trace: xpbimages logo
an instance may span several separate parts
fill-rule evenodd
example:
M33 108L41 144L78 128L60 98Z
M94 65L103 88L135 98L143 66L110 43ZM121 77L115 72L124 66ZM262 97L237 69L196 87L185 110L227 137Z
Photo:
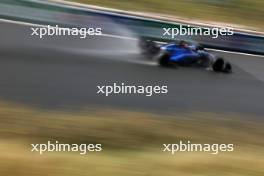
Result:
M31 32L32 30L31 36L36 36L40 38L41 39L45 37L46 36L78 36L83 39L87 37L87 36L102 35L102 29L100 28L92 28L94 27L86 28L65 28L59 27L57 24L55 27L48 25L49 26L39 27L31 27Z
M42 155L45 152L79 152L79 154L84 155L88 153L89 152L98 152L102 151L102 145L100 144L64 144L60 143L57 141L54 142L56 143L52 143L51 141L46 142L48 143L36 144L31 144L31 152L37 152Z
M234 144L198 144L192 143L189 141L185 142L181 141L178 142L180 143L172 144L163 144L162 147L163 148L162 151L164 152L168 152L173 155L177 152L207 152L213 154L217 154L220 152L233 152L234 150Z
M106 96L117 94L135 94L144 95L149 97L153 95L154 94L167 94L168 92L168 86L154 86L150 85L146 86L140 85L125 85L125 83L117 84L118 83L113 83L113 85L109 85L97 86L97 94L102 94Z
M220 36L227 36L235 34L233 28L225 27L218 28L200 27L195 27L188 25L187 26L179 25L179 27L177 28L163 28L163 36L169 37L173 39L178 36L210 36L213 38L217 38Z

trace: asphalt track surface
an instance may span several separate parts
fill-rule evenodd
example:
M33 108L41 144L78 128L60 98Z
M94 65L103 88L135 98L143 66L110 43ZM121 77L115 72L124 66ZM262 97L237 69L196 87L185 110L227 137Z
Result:
M155 63L149 62L128 45L135 45L131 41L102 36L95 39L83 40L79 39L75 41L63 38L60 42L49 41L45 41L40 44L36 38L29 37L29 28L14 24L0 23L1 30L0 57L0 101L8 101L34 105L45 108L50 108L77 109L81 107L122 108L133 110L137 110L157 112L178 112L205 111L227 113L231 112L248 115L256 115L263 118L264 112L264 58L260 57L226 53L216 53L231 61L234 66L234 73L229 75L227 74L219 74L208 71L190 68L167 69L158 67ZM153 85L168 86L168 93L156 95L149 97L142 95L113 95L106 97L104 95L96 93L98 85L113 85L114 82L129 85ZM70 42L72 46L64 46Z

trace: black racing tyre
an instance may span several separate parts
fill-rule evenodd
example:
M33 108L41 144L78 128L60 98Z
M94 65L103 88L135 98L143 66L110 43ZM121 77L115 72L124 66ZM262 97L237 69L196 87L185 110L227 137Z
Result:
M224 67L223 72L226 73L231 73L232 71L232 65L228 62L227 62Z
M214 63L212 67L213 69L213 71L218 72L222 72L224 68L224 60L222 58L218 58Z
M169 67L170 65L169 58L170 60L170 55L167 53L163 53L158 60L159 65L163 67Z

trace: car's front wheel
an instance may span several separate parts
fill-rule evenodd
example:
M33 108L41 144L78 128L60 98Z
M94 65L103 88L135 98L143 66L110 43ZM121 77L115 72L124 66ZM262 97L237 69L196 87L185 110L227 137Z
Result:
M224 59L220 58L218 58L214 63L212 67L215 72L231 73L232 71L232 66L229 62L225 62Z
M219 58L214 62L212 67L215 72L222 72L224 68L224 59L220 58Z
M232 65L228 62L227 62L224 67L223 72L226 73L232 73Z

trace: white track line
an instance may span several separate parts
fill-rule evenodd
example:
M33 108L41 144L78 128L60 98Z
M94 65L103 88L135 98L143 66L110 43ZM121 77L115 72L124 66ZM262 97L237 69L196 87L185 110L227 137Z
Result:
M242 55L250 56L255 57L263 57L264 59L264 55L253 54L245 53L238 52L232 51L228 51L216 49L208 48L204 48L208 50L220 52L233 54Z
M196 27L214 27L210 24L202 23L190 23L187 21L169 21L165 19L161 18L155 18L147 16L145 16L141 14L136 14L133 12L129 12L117 9L114 9L103 7L92 5L88 5L80 3L66 1L64 0L51 0L44 2L40 0L29 0L29 1L42 4L47 4L60 7L69 8L78 10L91 11L97 13L114 15L118 15L118 16L130 18L144 20L148 20L152 21L157 22L172 24L177 24L190 25ZM254 31L242 29L238 29L234 28L236 33L239 34L251 36L256 36L263 37L263 32ZM216 27L222 27L219 25L213 25Z
M48 27L48 25L44 25L32 23L26 22L18 21L3 19L0 18L0 22L4 22L14 24L22 25L27 26L44 27ZM212 51L214 51L226 53L241 55L243 55L255 57L263 57L264 59L264 55L251 54L238 52L231 51L219 50L219 49L205 48ZM134 40L134 41L137 40L136 38L121 36L109 34L104 34L100 35L103 36L108 37L121 39ZM154 41L161 44L165 44L165 42Z
M18 21L3 19L0 18L0 22L4 22L8 23L21 25L26 26L42 27L48 27L48 25L46 25L32 23L26 22ZM121 39L134 40L138 40L135 38L128 37L124 36L121 36L109 34L104 34L104 33L99 36L102 36L116 38ZM50 26L52 27L52 25L49 25ZM53 27L55 27L54 25Z

